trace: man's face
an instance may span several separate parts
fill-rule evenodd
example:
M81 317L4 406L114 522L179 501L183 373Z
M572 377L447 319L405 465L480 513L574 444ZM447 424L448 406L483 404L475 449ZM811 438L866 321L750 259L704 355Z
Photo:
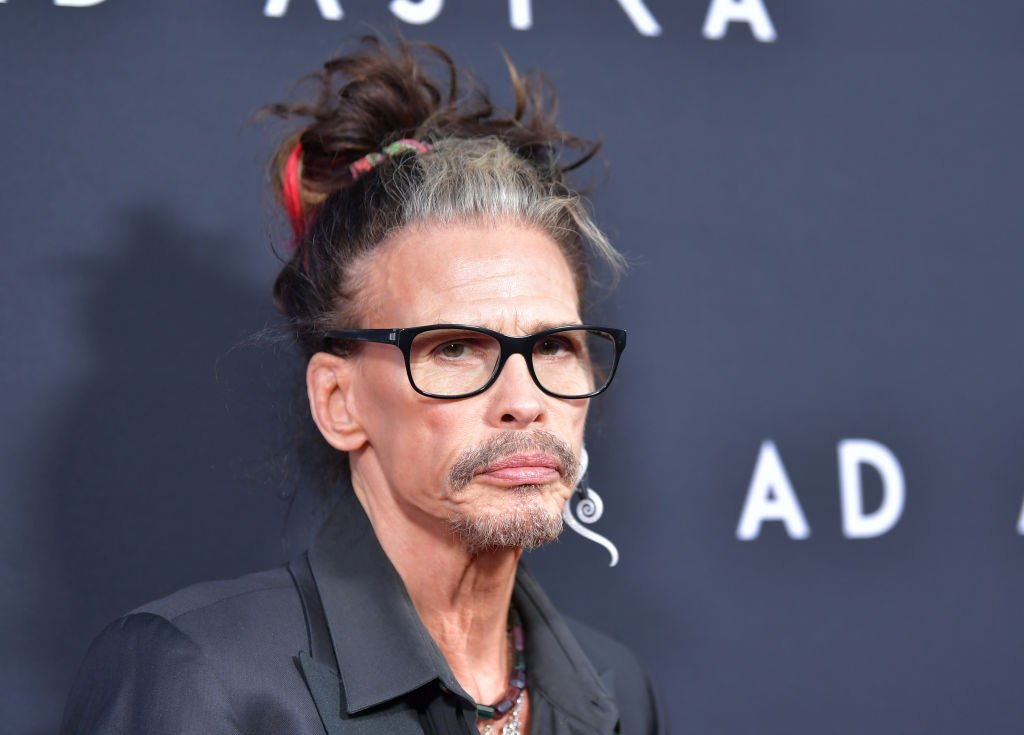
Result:
M537 545L558 534L563 505L572 493L588 404L586 399L568 400L548 396L533 382L522 355L510 356L496 382L482 394L462 399L431 399L414 391L407 378L401 352L390 345L364 344L353 358L354 411L366 434L366 445L353 453L354 478L366 493L388 493L402 515L416 524L443 524L456 531L473 551L495 546ZM489 222L454 225L422 224L398 232L365 261L360 299L367 328L394 328L449 323L481 326L512 336L527 335L548 327L581 322L573 274L555 242L544 232L508 222Z

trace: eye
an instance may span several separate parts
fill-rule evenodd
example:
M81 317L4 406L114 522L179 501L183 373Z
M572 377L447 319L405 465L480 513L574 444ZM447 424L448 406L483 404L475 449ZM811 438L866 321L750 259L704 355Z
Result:
M455 339L444 339L437 342L430 350L430 354L434 359L448 361L463 361L475 358L483 358L491 346L484 340L480 339L473 335L463 337L461 336Z
M574 351L574 345L567 339L552 335L538 342L535 348L537 354L542 356L553 357Z
M466 344L457 342L449 342L442 345L437 348L437 354L442 357L450 359L453 359L465 356L468 352L468 348Z

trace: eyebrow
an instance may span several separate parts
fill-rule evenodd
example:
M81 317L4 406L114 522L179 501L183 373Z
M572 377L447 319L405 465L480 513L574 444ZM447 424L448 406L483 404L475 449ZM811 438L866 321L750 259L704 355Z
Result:
M569 326L582 326L582 322L578 320L562 321L556 321L546 320L532 322L527 325L526 334L532 334L556 327ZM442 319L436 323L461 324L465 324L468 326L475 326L496 331L500 331L489 325L471 321L447 320Z

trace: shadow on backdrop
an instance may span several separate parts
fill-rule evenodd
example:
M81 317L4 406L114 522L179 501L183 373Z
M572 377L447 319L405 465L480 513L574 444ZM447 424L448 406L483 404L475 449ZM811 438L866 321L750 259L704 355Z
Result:
M12 654L17 661L51 660L52 711L24 711L23 733L55 732L67 690L89 641L114 617L192 582L232 576L278 564L303 548L315 523L315 503L297 503L289 516L289 497L296 484L282 458L302 377L301 366L287 347L245 346L245 339L264 324L280 322L270 304L269 287L247 283L233 271L231 259L254 249L221 233L191 229L154 208L131 211L103 255L59 267L90 283L76 319L89 368L56 399L43 436L29 437L31 475L25 491L35 494L45 558L25 561L25 577L47 575L25 620L14 620L15 629L25 631Z
M76 320L85 366L75 366L62 395L55 397L42 435L26 437L32 471L24 491L34 497L44 556L26 562L22 575L36 588L12 629L26 631L13 650L14 672L31 662L44 662L41 677L25 689L31 694L47 691L51 700L24 707L12 732L34 735L56 731L64 699L88 643L112 618L194 582L231 577L277 565L306 547L325 510L311 472L298 469L293 445L317 438L304 405L304 368L286 340L252 339L262 326L282 323L271 304L269 283L249 283L233 265L233 258L252 256L256 247L223 233L192 227L153 207L127 212L113 242L104 243L103 254L57 267L88 283ZM530 556L531 565L566 609L635 644L628 631L637 604L657 618L659 629L672 630L669 611L642 595L650 561L632 550L620 568L609 571L604 550L569 534L556 547ZM603 531L637 533L627 518L639 511L611 475L602 488L614 511ZM603 474L611 470L604 438L607 405L595 404L589 429ZM633 605L614 605L616 594L628 590Z

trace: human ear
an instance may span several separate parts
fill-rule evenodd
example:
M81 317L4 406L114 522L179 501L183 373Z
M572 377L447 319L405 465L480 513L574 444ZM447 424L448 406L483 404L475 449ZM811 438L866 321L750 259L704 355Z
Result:
M354 367L350 359L319 351L311 357L307 366L306 381L311 414L321 434L331 446L341 451L349 452L360 448L367 440L362 426L354 415L353 388Z

